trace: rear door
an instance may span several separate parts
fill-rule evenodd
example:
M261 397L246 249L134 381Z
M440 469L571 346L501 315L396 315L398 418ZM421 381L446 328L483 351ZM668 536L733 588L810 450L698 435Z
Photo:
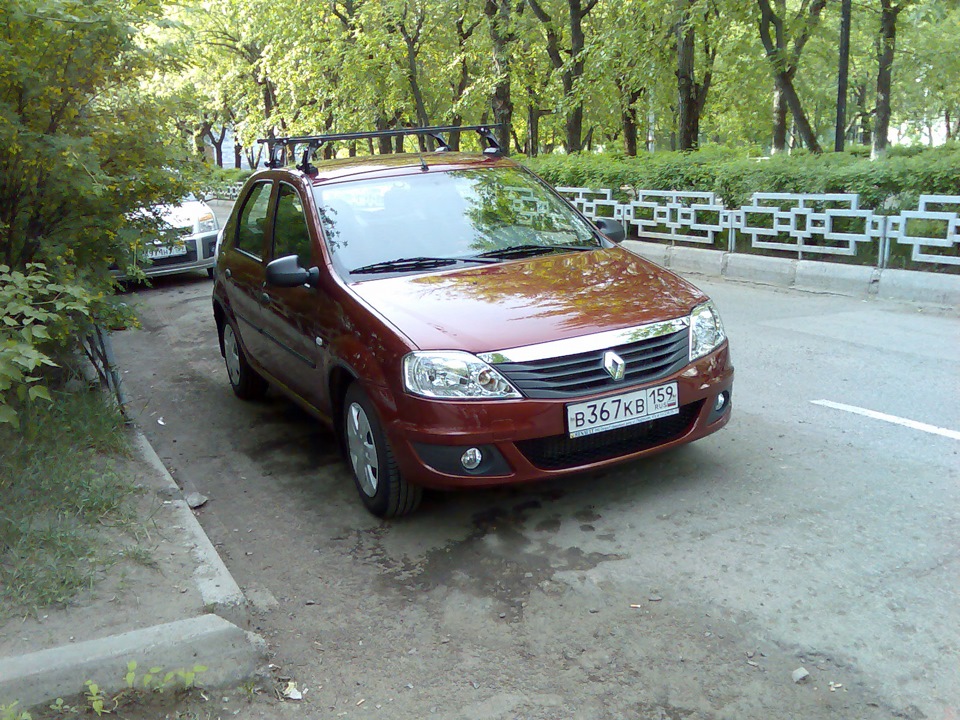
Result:
M224 286L232 315L235 319L242 345L248 356L255 364L270 371L266 361L266 343L263 333L263 314L262 307L264 291L266 259L269 251L270 202L274 189L274 182L268 179L253 184L246 195L240 198L241 208L234 227L225 229L225 279Z

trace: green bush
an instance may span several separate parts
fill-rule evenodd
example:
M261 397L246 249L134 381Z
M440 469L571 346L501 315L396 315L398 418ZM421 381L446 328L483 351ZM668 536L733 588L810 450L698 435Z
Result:
M27 264L23 273L0 264L0 426L7 424L20 429L22 411L37 401L50 402L50 371L64 365L81 345L84 337L93 331L94 322L112 325L127 321L124 308L102 293L93 293L82 285L69 282L56 282L43 264Z
M610 189L617 191L624 187L649 190L713 191L731 208L747 204L754 192L831 193L857 193L862 207L885 213L894 213L916 202L920 194L960 194L960 142L934 148L899 150L873 162L859 151L813 155L803 152L766 158L749 157L741 150L711 148L692 153L663 152L631 157L614 154L553 155L524 159L524 164L554 185Z

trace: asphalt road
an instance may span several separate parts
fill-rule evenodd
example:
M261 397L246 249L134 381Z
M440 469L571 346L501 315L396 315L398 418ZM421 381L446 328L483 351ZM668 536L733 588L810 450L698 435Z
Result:
M114 336L130 407L179 483L211 497L200 520L257 609L253 627L270 642L276 678L295 680L318 717L463 718L911 718L955 719L960 713L960 434L957 359L960 355L960 323L955 312L695 279L717 302L730 335L736 371L733 418L728 428L689 447L605 472L535 486L453 494L429 493L416 515L384 523L364 512L330 434L276 393L253 405L234 398L218 351L206 276L164 279L131 295L144 327ZM820 399L926 424L912 427L815 403ZM285 709L262 699L240 717L287 717ZM790 674L802 666L810 675L796 684Z

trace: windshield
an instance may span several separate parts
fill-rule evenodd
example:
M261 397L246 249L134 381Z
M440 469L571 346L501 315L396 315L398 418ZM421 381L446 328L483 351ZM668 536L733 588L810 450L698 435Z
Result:
M502 167L433 172L318 186L314 190L323 221L327 245L339 270L348 272L415 271L466 262L492 262L550 252L595 249L602 246L599 239L582 219L532 175L520 169Z

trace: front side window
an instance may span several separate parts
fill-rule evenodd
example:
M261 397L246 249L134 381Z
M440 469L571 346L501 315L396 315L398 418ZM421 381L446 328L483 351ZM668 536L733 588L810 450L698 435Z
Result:
M261 261L262 257L267 215L272 183L264 182L255 185L248 196L240 213L235 244L238 249Z
M274 227L272 259L294 255L298 257L301 267L308 268L313 265L311 241L301 198L295 188L282 182L279 189Z
M324 226L325 240L337 267L347 272L408 258L429 258L468 262L477 258L486 260L500 252L519 248L596 249L602 244L587 223L530 173L518 168L496 168L444 171L318 186L314 190Z

